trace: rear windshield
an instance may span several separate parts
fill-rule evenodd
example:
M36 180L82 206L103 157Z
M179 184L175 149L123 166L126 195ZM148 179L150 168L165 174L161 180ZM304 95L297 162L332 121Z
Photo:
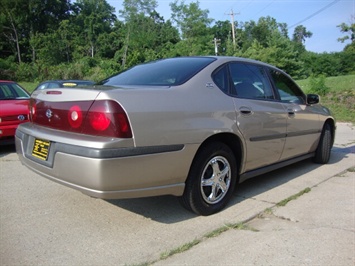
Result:
M181 58L173 58L160 60L136 66L116 75L109 77L109 78L98 83L98 85L108 85L112 86L131 85L139 85L162 86L170 86L179 85L184 83L216 59L212 58L202 57L191 57L185 58Z

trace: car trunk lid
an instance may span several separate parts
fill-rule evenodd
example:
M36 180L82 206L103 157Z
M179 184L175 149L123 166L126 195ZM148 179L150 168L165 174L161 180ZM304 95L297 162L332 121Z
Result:
M83 134L112 137L121 138L131 138L132 134L127 115L119 103L112 100L96 100L101 91L94 88L90 89L77 88L73 89L60 88L40 91L32 95L30 102L30 107L31 121L36 124L55 129Z

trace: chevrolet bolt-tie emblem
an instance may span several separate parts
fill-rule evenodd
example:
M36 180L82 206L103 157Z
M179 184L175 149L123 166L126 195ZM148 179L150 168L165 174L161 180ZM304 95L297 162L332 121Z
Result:
M49 109L47 109L46 112L46 116L49 120L53 115L53 112Z
M24 115L20 115L16 118L19 118L17 119L21 121L25 120L25 116Z

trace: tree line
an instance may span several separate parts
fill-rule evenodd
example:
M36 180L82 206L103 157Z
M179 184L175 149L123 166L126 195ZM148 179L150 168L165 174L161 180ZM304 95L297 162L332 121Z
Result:
M298 25L290 38L287 24L278 22L272 17L262 17L257 21L234 21L233 28L230 21L215 21L208 16L209 11L201 9L198 1L187 4L183 1L175 0L170 3L171 19L165 20L156 10L159 3L155 0L124 0L117 17L115 9L104 0L0 0L0 79L14 79L20 81L40 81L48 79L92 79L97 81L137 64L161 58L198 55L213 55L217 51L219 55L247 57L272 64L284 70L296 78L305 78L318 75L333 76L355 73L355 60L354 23L338 25L339 29L344 35L339 41L350 42L342 52L328 53L316 53L305 50L305 38L311 38L312 34L303 25Z

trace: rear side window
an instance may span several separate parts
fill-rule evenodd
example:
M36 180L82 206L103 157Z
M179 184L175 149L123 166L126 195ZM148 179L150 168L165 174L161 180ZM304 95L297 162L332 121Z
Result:
M229 80L228 69L228 65L224 65L218 69L212 74L212 78L213 80L216 84L224 93L228 94L229 92Z
M304 93L301 90L295 83L294 81L287 76L281 72L273 69L270 70L270 71L274 84L282 102L290 103L294 103L305 104L306 101Z
M182 57L180 58L173 58L160 60L136 66L110 78L98 83L98 85L108 85L112 86L129 85L140 85L163 86L170 86L179 85L184 83L216 59L212 58L202 57L192 57L186 58Z
M266 73L263 67L252 64L235 62L230 64L230 74L232 79L234 91L233 89L232 93L236 96L241 98L258 99L274 99L274 95Z

